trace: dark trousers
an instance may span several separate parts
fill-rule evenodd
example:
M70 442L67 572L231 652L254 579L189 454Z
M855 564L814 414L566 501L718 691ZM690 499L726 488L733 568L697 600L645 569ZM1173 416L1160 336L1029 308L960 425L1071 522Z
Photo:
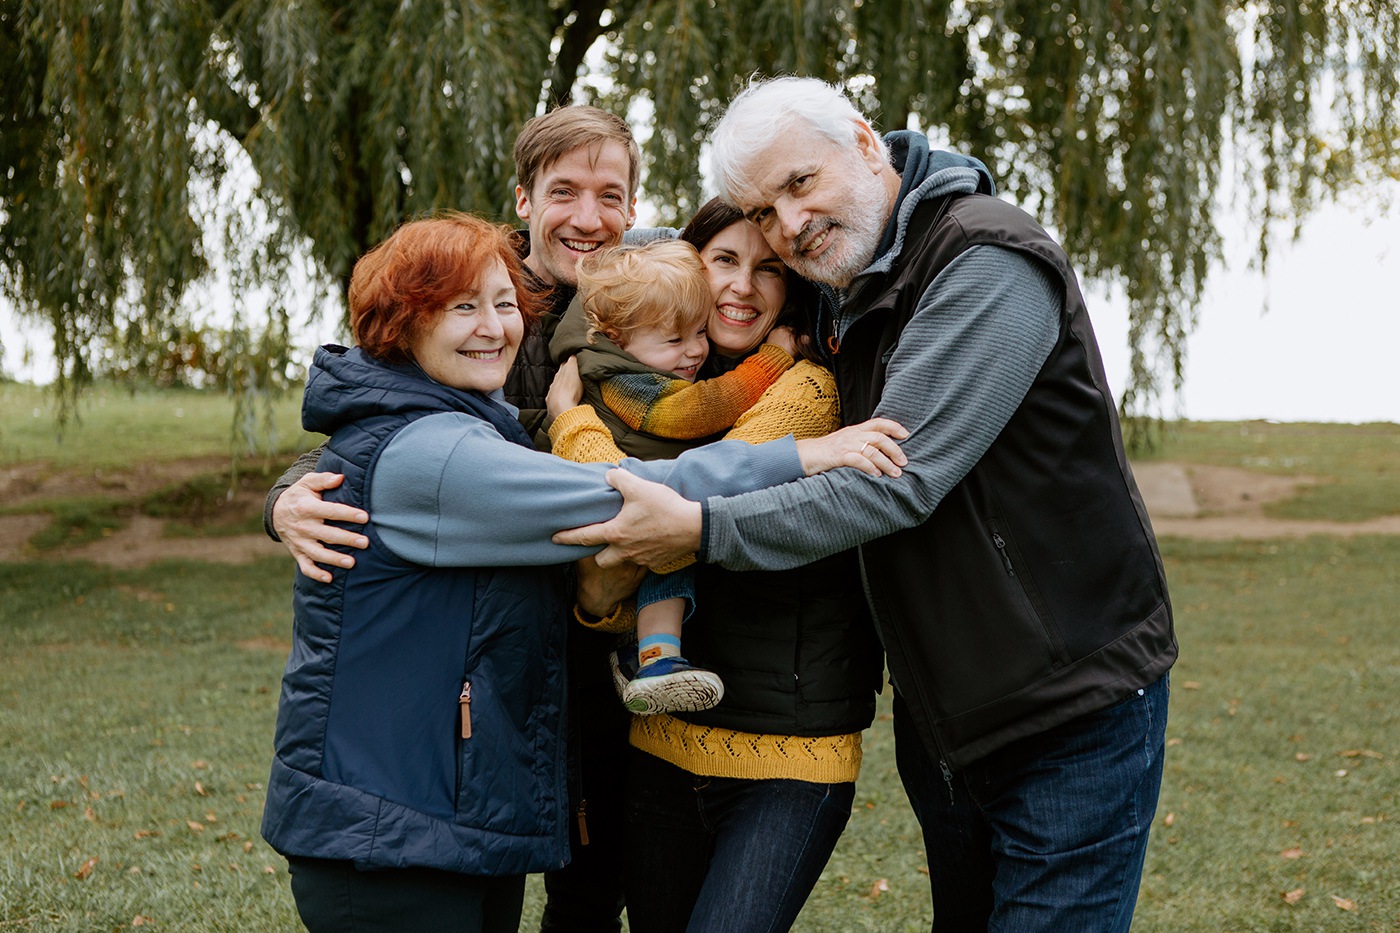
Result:
M1162 777L1169 690L1167 676L1117 704L1009 745L954 773L950 783L917 734L898 692L893 700L897 767L922 829L930 871L935 931L1013 931L1021 933L1075 930L1127 931L1131 922Z
M635 933L669 933L688 930L704 933L763 933L789 930L818 879L849 819L855 783L824 784L791 780L746 780L697 776L635 749L629 766L626 881L629 927Z
M500 933L516 933L521 917L525 876L475 876L424 868L359 871L348 861L293 857L288 859L291 876L291 887L300 918L311 933Z
M623 807L628 746L629 715L616 695L605 660L597 658L608 680L599 684L597 680L572 689L568 713L573 734L571 790L579 796L571 801L570 838L571 863L563 869L545 874L546 903L541 922L541 933L618 933L623 905ZM586 846L581 837L578 813L582 805L588 838ZM570 677L582 661L571 658Z

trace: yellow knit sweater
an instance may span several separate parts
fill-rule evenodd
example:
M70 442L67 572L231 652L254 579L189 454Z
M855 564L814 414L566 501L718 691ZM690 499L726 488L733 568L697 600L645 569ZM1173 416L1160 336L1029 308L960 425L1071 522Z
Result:
M635 747L697 775L747 779L791 779L822 783L834 783L857 780L861 759L861 733L816 737L756 734L716 727L694 725L668 715L632 716L630 742ZM840 427L839 403L833 377L828 369L803 360L784 373L738 420L725 437L757 443L792 434L798 439L820 437ZM556 454L578 462L618 462L624 455L592 408L584 404L563 413L548 430ZM614 616L629 617L621 611Z

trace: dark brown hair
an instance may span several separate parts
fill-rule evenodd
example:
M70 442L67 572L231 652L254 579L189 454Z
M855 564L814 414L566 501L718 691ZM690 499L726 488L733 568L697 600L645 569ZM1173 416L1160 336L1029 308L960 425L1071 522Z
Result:
M797 357L824 366L830 364L821 350L816 330L816 315L819 293L813 284L785 266L786 272L786 301L773 325L791 328L796 339ZM715 236L735 223L750 223L737 208L717 197L705 202L679 234L679 239L691 243L700 253Z

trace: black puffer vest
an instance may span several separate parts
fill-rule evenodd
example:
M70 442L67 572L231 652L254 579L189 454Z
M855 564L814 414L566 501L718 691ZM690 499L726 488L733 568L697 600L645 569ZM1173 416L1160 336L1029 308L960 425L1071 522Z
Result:
M852 424L870 417L883 391L886 363L930 282L969 246L986 243L1012 249L1043 263L1064 285L1064 308L1058 341L1012 419L970 473L948 493L925 523L862 545L863 567L893 680L932 754L957 768L1000 747L1114 703L1168 671L1177 654L1164 573L1146 511L1126 460L1115 408L1080 290L1062 249L1024 212L991 196L958 195L931 199L915 209L904 237L904 250L891 269L856 281L842 316L860 315L841 338L836 367L844 420Z
M696 613L684 628L684 652L689 661L717 672L725 682L725 697L713 710L679 716L689 722L755 733L808 736L844 735L862 730L871 723L883 673L882 659L860 582L856 552L848 550L799 568L783 571L736 572L713 565L698 565Z

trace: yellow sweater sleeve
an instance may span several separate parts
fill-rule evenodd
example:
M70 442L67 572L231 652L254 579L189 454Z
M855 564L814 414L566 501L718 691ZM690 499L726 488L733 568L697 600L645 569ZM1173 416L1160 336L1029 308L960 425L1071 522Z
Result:
M821 437L841 427L840 408L834 377L826 367L803 360L783 374L737 421L725 438L759 443L792 434L798 439Z
M586 403L564 411L550 426L548 432L554 454L570 461L581 463L604 462L617 463L627 455L617 446L611 433L591 406Z

